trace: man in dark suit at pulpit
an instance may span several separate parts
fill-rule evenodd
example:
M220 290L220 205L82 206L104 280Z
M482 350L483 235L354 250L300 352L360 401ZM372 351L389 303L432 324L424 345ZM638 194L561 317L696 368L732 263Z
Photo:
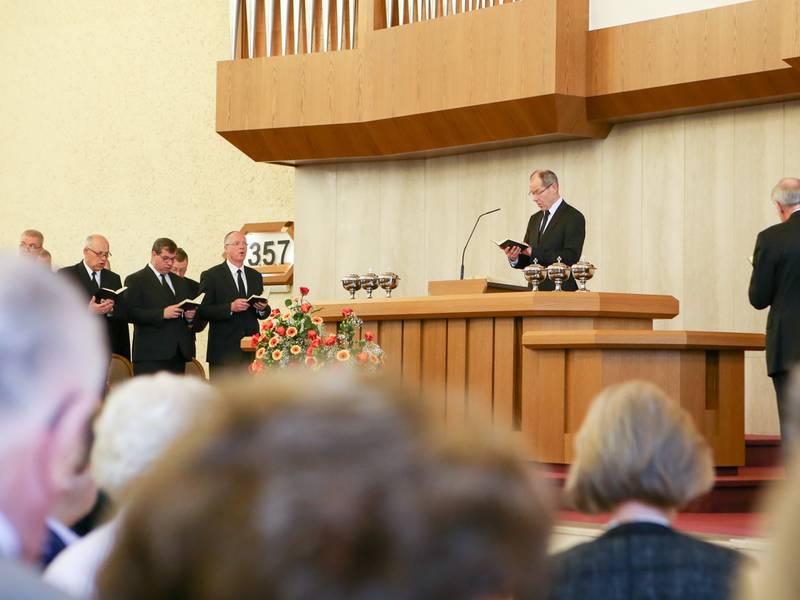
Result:
M535 170L529 178L529 195L540 210L530 217L524 240L530 247L522 251L516 246L510 246L504 250L512 267L518 269L523 269L536 259L540 265L547 266L558 261L559 257L566 265L571 266L580 260L585 238L585 219L581 212L567 203L561 195L557 176L550 170ZM554 283L548 279L539 284L539 291L554 291ZM575 279L571 277L562 284L565 291L577 290Z

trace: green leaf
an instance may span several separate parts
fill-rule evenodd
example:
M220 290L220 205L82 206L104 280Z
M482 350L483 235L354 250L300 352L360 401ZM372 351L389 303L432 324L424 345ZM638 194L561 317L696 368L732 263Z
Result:
M284 305L289 308L292 304L292 300L290 298L286 298L284 301Z

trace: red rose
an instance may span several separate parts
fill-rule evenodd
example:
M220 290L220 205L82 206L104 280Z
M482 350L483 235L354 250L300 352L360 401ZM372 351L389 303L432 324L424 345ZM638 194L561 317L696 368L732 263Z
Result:
M312 348L316 348L320 346L322 342L323 341L319 338L316 338L312 341L311 346Z
M276 333L281 336L285 335L286 329L282 326L280 326L275 329Z
M280 314L280 309L276 309L278 308L271 310L271 314L273 317L281 315Z
M309 346L306 352L307 356L312 356L314 351L315 346Z
M346 317L350 316L353 312L352 308L348 307L344 307L346 308L342 309L342 314L345 318Z
M272 329L274 326L274 322L270 319L265 322L262 327L263 329L268 331Z
M316 338L317 336L317 334L315 330L309 330L307 333L307 337L312 340Z
M324 341L325 345L327 346L331 346L335 344L336 342L336 336L334 335L329 335Z
M309 294L309 288L305 287L300 287L300 290L301 296L305 296Z
M251 339L253 345L257 345L260 340L261 336L258 334L254 334Z
M300 308L303 313L307 313L311 311L312 307L312 305L308 303L303 303Z
M370 331L366 331L364 335L364 339L369 342L372 342L375 338L374 333Z

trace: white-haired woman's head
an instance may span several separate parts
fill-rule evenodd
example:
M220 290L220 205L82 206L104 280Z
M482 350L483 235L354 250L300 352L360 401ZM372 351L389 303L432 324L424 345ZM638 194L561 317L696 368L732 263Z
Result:
M176 438L186 431L215 396L215 391L211 386L195 378L161 373L156 375L136 377L112 390L95 424L95 441L92 453L92 470L99 487L103 488L114 500L118 500L132 482L163 454Z

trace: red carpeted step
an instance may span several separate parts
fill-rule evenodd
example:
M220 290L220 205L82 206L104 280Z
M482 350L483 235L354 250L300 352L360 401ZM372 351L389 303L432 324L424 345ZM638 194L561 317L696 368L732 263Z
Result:
M780 465L782 461L780 436L768 435L746 435L745 440L746 449L745 462L746 467L770 467Z

